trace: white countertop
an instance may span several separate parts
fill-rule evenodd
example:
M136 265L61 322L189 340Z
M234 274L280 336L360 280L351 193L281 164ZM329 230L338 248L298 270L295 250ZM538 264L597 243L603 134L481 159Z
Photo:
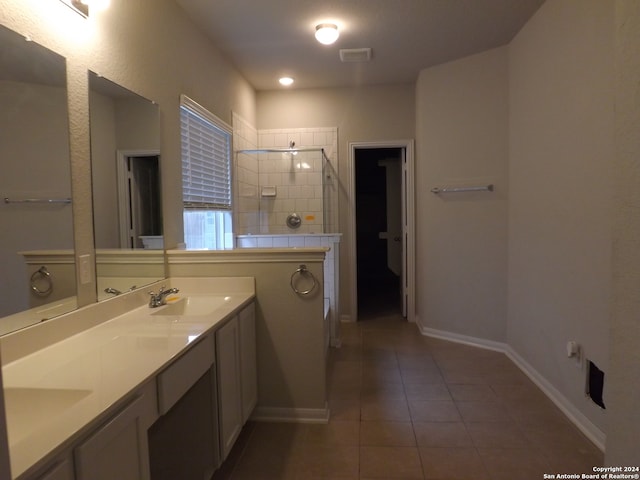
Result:
M73 310L77 308L77 298L75 296L65 298L4 317L0 318L0 336L31 325L37 324L45 319L57 316Z
M169 297L167 307L152 309L144 305L3 366L3 373L12 476L16 477L83 430L88 425L115 404L154 376L197 339L236 312L254 297L255 289L246 288L243 292L236 289L227 294L222 290L205 294L196 282L187 282L178 294ZM165 316L162 311L180 298L206 295L224 297L211 315ZM31 389L44 389L34 393Z

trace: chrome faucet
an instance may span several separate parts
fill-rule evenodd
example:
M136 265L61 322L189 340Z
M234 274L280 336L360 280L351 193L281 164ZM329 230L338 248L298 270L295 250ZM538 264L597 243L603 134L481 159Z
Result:
M161 286L159 293L149 292L150 297L149 304L149 308L155 308L161 306L166 305L166 298L168 295L177 293L180 291L176 288L170 288L166 290L164 286Z
M123 292L119 290L112 287L108 287L104 289L104 291L105 293L112 294L116 296L122 294ZM127 292L129 292L134 290L137 288L136 285L134 285L128 289Z

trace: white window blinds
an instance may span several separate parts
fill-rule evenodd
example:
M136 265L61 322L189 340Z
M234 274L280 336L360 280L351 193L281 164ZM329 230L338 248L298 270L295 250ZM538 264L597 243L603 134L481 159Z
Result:
M185 95L181 95L181 133L183 200L185 209L202 209L231 210L231 147L232 141L231 128L207 110Z

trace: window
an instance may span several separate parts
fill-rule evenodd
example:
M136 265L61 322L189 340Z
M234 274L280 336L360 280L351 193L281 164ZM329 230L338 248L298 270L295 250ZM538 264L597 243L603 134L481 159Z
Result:
M181 142L184 215L184 240L188 249L224 249L233 247L231 191L231 156L232 132L229 126L187 96L182 95L180 108L181 120Z

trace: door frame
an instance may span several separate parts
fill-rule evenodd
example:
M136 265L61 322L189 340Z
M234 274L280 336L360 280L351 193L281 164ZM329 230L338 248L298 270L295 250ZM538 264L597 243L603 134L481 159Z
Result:
M117 194L118 198L118 219L120 244L121 248L132 248L129 244L130 234L129 226L131 223L129 204L130 206L130 194L128 186L128 171L127 167L128 159L132 157L156 157L160 158L160 150L142 150L117 150L116 153Z
M405 155L405 164L402 169L404 183L402 203L405 216L403 228L406 248L403 249L404 267L404 290L406 294L407 320L415 323L415 186L415 178L414 140L396 140L394 141L362 142L350 142L348 162L349 178L348 192L349 198L349 240L348 244L351 279L349 287L350 291L350 317L352 321L357 321L358 316L357 279L357 241L356 218L356 179L355 162L356 150L361 149L392 148L404 149Z

